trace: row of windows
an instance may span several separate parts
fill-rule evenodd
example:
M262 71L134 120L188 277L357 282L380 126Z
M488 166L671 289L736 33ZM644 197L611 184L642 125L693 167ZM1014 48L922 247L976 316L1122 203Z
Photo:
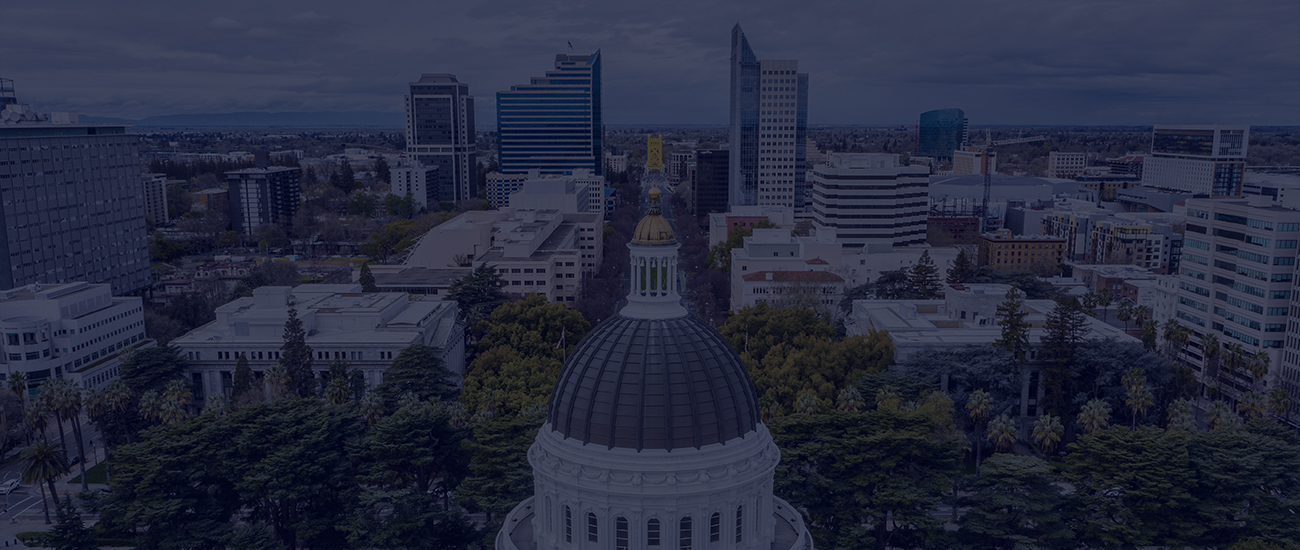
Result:
M678 550L691 550L693 546L693 517L684 515L678 522ZM615 519L615 550L625 550L629 549L629 523L627 518L620 516ZM647 547L662 547L662 527L659 518L652 518L646 521L645 539ZM599 543L599 523L596 514L588 512L587 517L587 541L591 543ZM566 543L573 543L573 511L566 504L563 508L564 534ZM721 542L721 513L715 512L710 517L709 542ZM734 524L734 539L737 544L743 542L743 505L736 508Z

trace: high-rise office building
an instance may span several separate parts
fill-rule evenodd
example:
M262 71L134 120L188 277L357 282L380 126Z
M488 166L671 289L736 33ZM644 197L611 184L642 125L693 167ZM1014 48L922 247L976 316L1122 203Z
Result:
M951 108L925 112L920 115L918 130L918 143L917 152L919 156L951 160L955 151L959 150L969 142L968 127L968 121L962 109Z
M601 95L601 70L600 51L590 55L556 55L554 70L546 72L546 76L532 78L530 84L512 86L510 90L497 92L497 123L499 150L499 172L504 173L523 173L535 168L546 174L566 174L578 169L586 169L596 175L603 175L603 125Z
M749 205L774 205L791 207L803 212L811 202L805 183L806 155L808 74L798 73L798 62L794 60L758 60L738 24L732 30L730 108L730 151L729 202L730 206Z
M436 201L457 201L475 196L477 177L475 128L474 121L474 99L469 93L467 84L458 82L453 74L424 74L419 81L410 83L410 93L406 97L406 137L408 157L426 166L437 167L436 185L431 190L436 196Z
M146 217L153 225L164 225L170 222L169 212L167 206L167 179L165 174L155 173L146 173L142 175L146 213Z
M1142 170L1143 186L1220 197L1236 197L1241 196L1250 126L1206 125L1155 125L1151 153L1145 157Z
M394 195L401 196L410 195L416 205L416 209L427 208L431 205L437 206L440 201L438 190L438 167L425 165L417 161L413 165L395 168L391 169L391 188Z
M694 212L698 217L710 213L728 212L730 206L728 202L730 152L725 149L696 151L696 169L692 192L694 199Z
M1283 354L1288 324L1295 324L1290 314L1300 229L1300 211L1288 208L1266 196L1253 196L1246 199L1229 200L1196 198L1186 200L1187 215L1179 273L1179 288L1175 316L1178 323L1191 330L1193 346L1188 348L1185 358L1207 390L1215 389L1228 398L1239 399L1246 393L1264 388L1282 387L1292 389L1297 387L1297 364ZM1248 369L1226 368L1228 353L1238 345L1249 358L1262 351L1268 358L1268 365L1286 365L1281 369L1269 368L1261 379L1256 379ZM1206 361L1203 344L1212 333L1223 348L1219 351L1219 361Z
M110 284L114 296L138 293L150 284L148 244L144 193L138 155L138 136L127 134L125 126L68 124L54 124L17 102L5 104L0 119L0 290L37 283L44 285L81 282Z
M811 186L813 220L818 226L832 231L840 242L846 246L884 245L901 246L925 244L927 233L929 168L925 166L902 166L898 155L832 153L827 163L813 167Z
M296 167L270 167L245 169L225 173L229 195L230 218L233 230L246 235L256 232L261 225L275 224L283 226L289 224L299 205L301 193L300 187L301 169Z

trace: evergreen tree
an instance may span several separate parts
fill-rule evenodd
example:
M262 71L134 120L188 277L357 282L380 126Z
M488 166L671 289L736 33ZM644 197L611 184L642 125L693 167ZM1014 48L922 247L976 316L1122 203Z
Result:
M1043 351L1047 359L1047 366L1044 370L1044 381L1046 393L1045 401L1049 412L1064 417L1073 416L1072 402L1073 394L1072 373L1075 351L1082 342L1088 331L1088 321L1079 300L1073 297L1060 298L1053 309L1048 313L1045 325L1047 334L1043 340Z
M363 263L360 269L359 282L361 284L363 292L371 293L374 292L380 292L376 284L376 280L367 263Z
M374 169L377 179L386 183L391 183L391 170L385 158L380 156L374 164Z
M232 403L238 403L250 396L248 395L253 388L254 380L253 375L246 356L241 353L237 360L233 377L233 385L231 399Z
M383 381L374 391L383 402L385 410L390 413L396 411L403 396L409 395L418 401L443 400L454 398L456 394L455 376L446 368L444 363L430 347L417 343L404 348L384 373Z
M1030 324L1026 321L1027 313L1024 308L1023 295L1013 287L1006 295L1006 300L997 307L996 318L1001 331L1001 337L993 343L999 347L1005 349L1013 355L1018 363L1023 367L1027 359L1027 352L1030 348L1029 339Z
M939 277L937 268L926 250L908 272L908 283L913 293L923 300L939 299L943 297L943 287Z
M303 324L299 318L294 304L290 302L288 310L288 319L285 324L281 357L279 363L284 369L288 383L286 389L288 393L302 397L310 397L314 391L313 350L307 345L305 340L306 336Z
M509 300L506 294L501 290L502 280L495 267L485 263L476 268L469 274L452 283L449 289L449 296L458 303L460 317L472 328L480 321L487 319L494 309Z
M69 495L65 494L62 502L56 503L57 515L57 522L49 533L45 545L62 550L91 550L99 548L92 531L85 526L78 511L72 502Z
M975 267L964 249L959 249L959 252L947 274L946 281L949 284L955 284L964 283L974 275Z

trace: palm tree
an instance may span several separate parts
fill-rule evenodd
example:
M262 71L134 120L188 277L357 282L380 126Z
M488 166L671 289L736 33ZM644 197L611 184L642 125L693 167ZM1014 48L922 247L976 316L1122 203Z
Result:
M48 425L49 416L50 412L43 400L37 399L31 402L26 410L25 417L25 421L28 427L34 431L40 430L42 440L47 440L46 429Z
M80 424L80 417L83 406L83 397L79 386L68 379L60 379L54 385L52 389L57 395L55 402L59 405L55 412L58 416L71 422L76 441L81 475L82 490L88 490L88 481L85 472L86 464L83 439Z
M60 442L63 449L67 448L62 415L58 413L64 405L62 401L65 397L62 393L57 391L57 378L46 378L42 383L39 390L39 398L45 405L47 410L55 414L55 419L59 430Z
M373 425L379 421L382 417L384 409L383 401L377 393L371 392L362 397L361 408L362 415L368 425ZM462 418L463 416L463 405L462 408Z
M1038 418L1034 424L1033 435L1035 441L1045 456L1050 456L1060 442L1064 431L1064 428L1059 418L1053 415L1048 414Z
M1174 431L1182 431L1188 433L1192 433L1196 431L1196 426L1192 403L1189 399L1181 398L1174 401L1169 405L1168 412L1168 417L1167 430Z
M1247 420L1264 416L1267 411L1267 407L1268 403L1265 395L1261 393L1252 391L1244 394L1242 398L1237 404L1237 409L1244 415Z
M45 441L41 441L30 446L23 451L19 458L25 461L21 473L23 482L43 487L47 484L54 501L58 502L58 497L55 487L55 481L61 476L69 472L69 468L65 454ZM45 516L46 524L50 523L48 503L43 502L45 509Z
M1202 338L1201 345L1202 354L1204 359L1203 364L1207 381L1217 380L1218 370L1223 358L1223 348L1217 336L1213 333L1209 333Z
M205 403L202 413L204 415L223 416L229 413L231 408L231 400L223 394L219 394L208 398Z
M1207 415L1211 430L1222 430L1233 429L1240 425L1240 418L1234 413L1229 405L1223 401L1216 401L1212 403Z
M1247 357L1245 361L1245 367L1253 377L1252 385L1257 388L1261 385L1265 376L1269 373L1270 360L1266 351L1262 349Z
M1094 399L1085 403L1077 417L1077 423L1082 425L1085 433L1091 433L1097 430L1106 428L1109 423L1110 409L1110 405L1104 401L1099 399Z
M1169 319L1164 326L1163 336L1167 344L1166 355L1169 359L1176 362L1180 359L1187 343L1190 338L1190 331L1185 327L1179 324L1173 319Z
M1282 388L1277 388L1269 392L1269 404L1270 412L1276 416L1285 420L1289 420L1289 413L1292 406L1292 402L1288 392Z
M1005 452L1013 447L1014 443L1018 438L1018 428L1015 422L1007 414L1002 414L990 421L988 425L988 439L1001 452Z
M992 399L989 393L981 389L971 393L966 404L971 419L975 426L975 430L977 434L981 432L983 424L987 421L993 407ZM976 470L978 474L982 456L982 444L977 437L976 446Z
M1144 414L1147 409L1154 404L1154 396L1148 386L1144 370L1140 368L1130 368L1121 379L1127 393L1126 402L1133 413L1133 429Z
M810 390L804 390L798 396L795 405L795 410L797 414L809 415L818 413L820 402L815 393Z
M1125 331L1128 331L1129 321L1134 319L1134 304L1128 300L1122 300L1117 309L1117 318L1125 323Z
M15 394L24 405L28 394L28 378L25 373L19 372L8 375L7 386L9 391Z
M850 386L843 389L838 393L837 400L837 407L839 411L854 412L860 411L863 406L864 402L860 392L855 388Z
M192 393L188 384L184 381L179 379L170 381L165 387L161 400L161 419L165 424L170 425L182 422L190 416L188 408L192 400Z
M337 405L341 405L347 402L349 399L351 391L344 376L333 376L326 386L324 394L328 402Z
M163 416L162 409L162 400L158 393L154 390L149 390L141 394L139 401L139 411L142 417L149 421L160 422Z
M890 409L897 410L901 404L901 398L896 388L891 385L886 385L877 391L875 398L878 410L885 409Z

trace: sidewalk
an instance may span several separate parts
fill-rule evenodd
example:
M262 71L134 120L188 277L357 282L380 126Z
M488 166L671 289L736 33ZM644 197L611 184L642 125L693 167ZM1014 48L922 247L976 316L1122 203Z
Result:
M27 484L23 484L9 495L1 498L6 498L7 511L0 515L0 550L7 548L28 548L15 538L20 533L49 531L57 520L57 516L53 501L49 499L48 485L45 489L45 497L49 502L50 524L46 524L41 488ZM80 467L74 467L73 471L54 484L61 501L65 495L70 495L81 513L82 520L89 528L98 520L97 515L84 513L76 495L82 491L81 483L71 481L80 475ZM90 490L107 489L107 484L93 484L88 485Z

